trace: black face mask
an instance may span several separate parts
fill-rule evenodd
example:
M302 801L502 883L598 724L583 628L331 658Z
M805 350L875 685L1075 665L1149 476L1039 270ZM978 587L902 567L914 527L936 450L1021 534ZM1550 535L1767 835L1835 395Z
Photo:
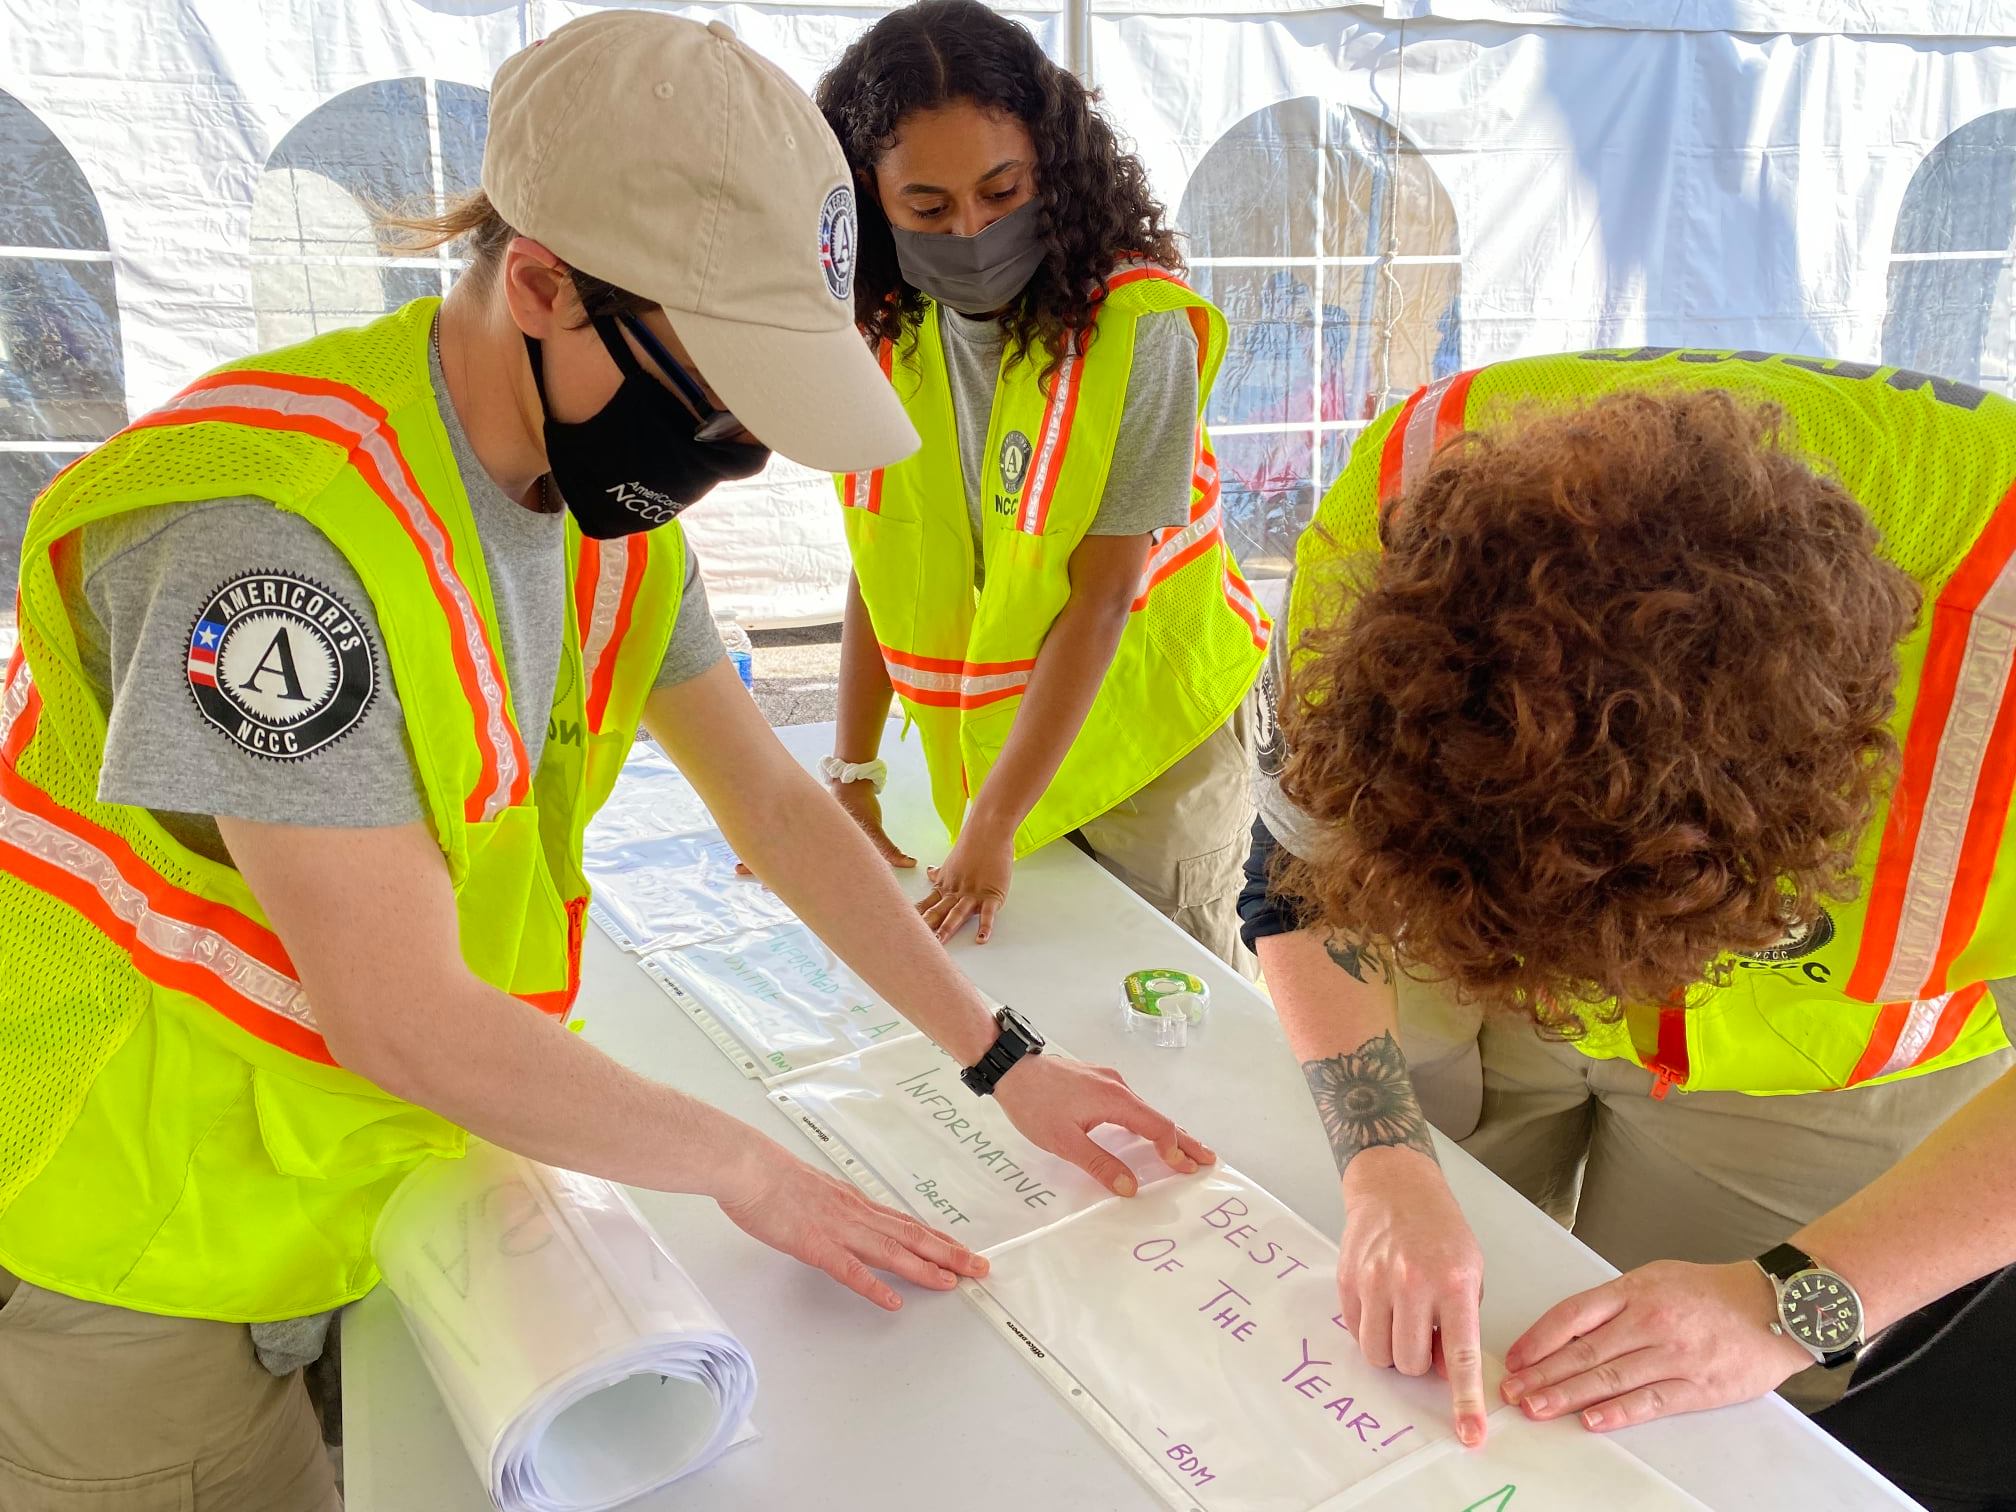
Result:
M602 409L583 422L557 422L552 416L545 392L541 343L528 335L525 339L544 416L543 432L550 474L583 534L600 541L646 531L669 522L722 481L751 477L767 464L771 452L758 444L701 438L725 416L704 420L689 411L637 361L614 318L601 317L592 324L623 375L621 386ZM674 381L692 382L666 354Z

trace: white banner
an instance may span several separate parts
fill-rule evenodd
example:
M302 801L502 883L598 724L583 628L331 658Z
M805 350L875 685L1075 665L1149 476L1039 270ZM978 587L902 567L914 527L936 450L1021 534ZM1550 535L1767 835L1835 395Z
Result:
M848 1177L885 1202L897 1203L974 1250L984 1249L1029 1233L1112 1196L1074 1165L1038 1149L1018 1132L993 1098L979 1098L962 1086L957 1065L931 1042L920 1036L870 1049L776 1081L771 1099ZM1094 1133L1098 1142L1129 1163L1143 1184L1172 1175L1146 1142L1110 1126Z

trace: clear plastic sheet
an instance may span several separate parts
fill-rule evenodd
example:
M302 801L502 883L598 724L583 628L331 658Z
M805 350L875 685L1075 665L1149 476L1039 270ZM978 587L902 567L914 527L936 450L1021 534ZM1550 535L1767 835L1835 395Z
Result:
M693 997L758 1062L765 1076L789 1074L876 1044L915 1036L915 1028L877 995L802 923L792 922L761 931L649 954L640 964L660 983L669 979Z
M1422 1452L1395 1469L1322 1505L1318 1512L1552 1512L1709 1512L1703 1504L1605 1437L1589 1433L1573 1417L1536 1425L1508 1407L1492 1416L1485 1448L1469 1452L1453 1441Z
M1433 1377L1414 1379L1367 1364L1337 1317L1337 1247L1243 1174L1223 1168L1160 1183L1130 1200L1112 1199L1030 1236L988 1251L993 1266L980 1287L1067 1372L1084 1394L1070 1400L1132 1446L1129 1459L1208 1512L1301 1512L1420 1449L1452 1437L1446 1384ZM1501 1375L1492 1361L1491 1391Z
M750 1357L625 1194L608 1182L551 1169L488 1145L472 1143L466 1158L424 1165L397 1190L377 1226L373 1252L476 1469L502 1512L603 1512L700 1470L744 1436L757 1382Z
M583 868L592 886L596 918L620 946L635 953L680 948L787 922L794 917L783 901L753 877L737 876L735 852L718 833L653 836L600 846L584 855Z
M841 1170L882 1200L896 1202L973 1249L982 1249L1022 1236L1112 1196L1074 1165L1038 1149L1018 1132L993 1098L977 1098L959 1082L959 1067L929 1040L919 1036L869 1049L774 1082L772 1100ZM1110 1126L1095 1132L1096 1140L1131 1164L1145 1183L1171 1175L1147 1142Z

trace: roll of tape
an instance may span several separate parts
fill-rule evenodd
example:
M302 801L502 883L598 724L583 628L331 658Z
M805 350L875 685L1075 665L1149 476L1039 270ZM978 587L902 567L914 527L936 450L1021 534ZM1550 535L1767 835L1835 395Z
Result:
M1158 1047L1181 1048L1203 1028L1208 1015L1210 989L1200 978L1176 969L1157 968L1133 972L1122 980L1121 995L1124 1027L1131 1033L1145 1034Z

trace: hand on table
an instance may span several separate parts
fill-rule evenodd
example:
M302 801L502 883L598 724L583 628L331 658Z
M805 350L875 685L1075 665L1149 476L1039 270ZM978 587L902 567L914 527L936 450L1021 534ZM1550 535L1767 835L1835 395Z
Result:
M1796 1340L1770 1332L1775 1312L1773 1288L1760 1269L1748 1261L1713 1266L1659 1260L1563 1301L1543 1315L1507 1352L1508 1377L1501 1388L1508 1402L1519 1403L1530 1418L1544 1420L1579 1411L1586 1428L1606 1431L1674 1413L1706 1409L1759 1398L1814 1361Z
M881 1270L936 1291L953 1290L959 1278L985 1275L988 1262L940 1232L868 1199L850 1184L815 1170L768 1139L758 1139L740 1155L723 1191L715 1197L724 1213L748 1235L825 1273L878 1306L895 1312L903 1301L874 1271Z
M941 942L949 940L971 917L978 916L977 942L984 943L990 938L995 915L1005 902L1014 866L1013 833L998 836L971 817L942 865L926 869L934 890L919 904L919 911Z
M1122 1127L1151 1142L1166 1165L1184 1175L1215 1162L1215 1153L1135 1095L1118 1072L1045 1052L1025 1057L997 1084L995 1096L1014 1126L1035 1145L1076 1165L1117 1195L1129 1198L1137 1193L1139 1182L1128 1165L1089 1138L1090 1131L1106 1123Z
M1404 1375L1421 1376L1433 1369L1449 1381L1458 1439L1471 1447L1484 1440L1486 1411L1479 1321L1483 1273L1482 1252L1433 1156L1399 1145L1361 1150L1346 1167L1343 1182L1347 1219L1337 1268L1342 1320L1371 1365L1397 1367Z

